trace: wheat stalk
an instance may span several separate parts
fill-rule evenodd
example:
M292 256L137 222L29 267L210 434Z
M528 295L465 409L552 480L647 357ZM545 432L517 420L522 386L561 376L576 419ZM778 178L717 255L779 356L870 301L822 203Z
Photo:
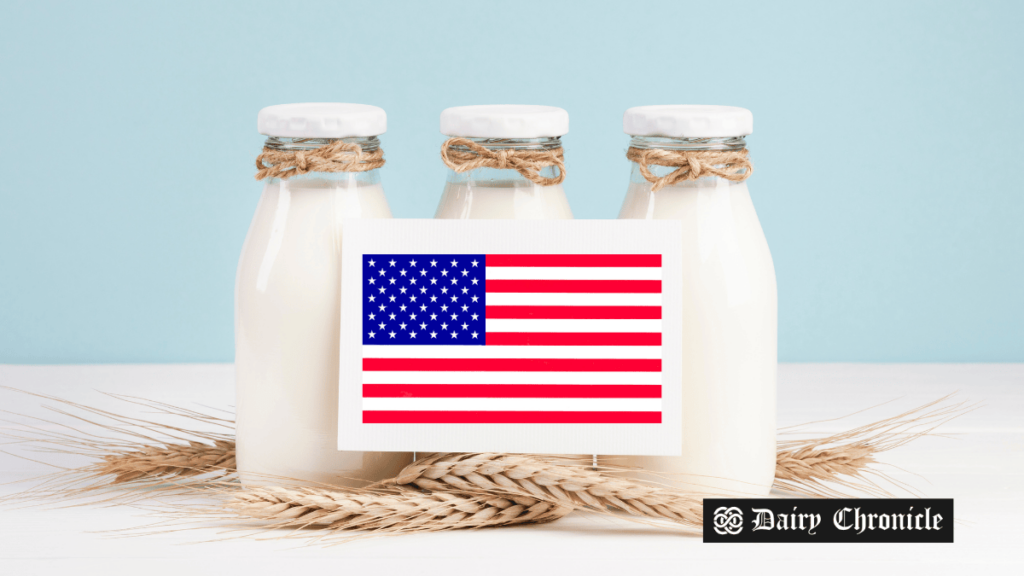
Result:
M854 492L880 497L893 497L884 485L891 484L914 494L913 488L892 478L875 466L880 464L876 457L880 454L932 433L940 426L977 408L965 402L949 403L951 395L883 420L830 436L778 442L777 461L774 488L798 494L834 498L851 497ZM782 434L798 433L815 422L781 430Z
M505 526L518 524L551 522L568 514L573 508L526 496L475 495L446 492L426 493L413 490L401 490L390 493L369 491L335 490L309 487L287 488L274 486L249 488L237 492L224 506L240 519L257 521L266 528L266 521L272 528L294 528L315 527L330 531L372 531L376 533L397 533Z
M702 497L604 474L582 466L568 466L547 461L542 457L488 453L468 454L441 454L422 459L404 468L394 480L386 481L384 485L412 485L435 492L485 493L532 497L575 509L618 510L632 515L651 519L672 521L687 527L700 529L702 522Z
M154 412L165 419L179 419L191 424L187 428L170 423L130 417L51 396L4 387L0 387L57 402L58 406L44 405L44 409L66 417L69 423L33 416L18 415L27 421L0 430L0 437L35 452L89 457L93 462L77 467L63 467L46 463L58 471L31 479L36 484L27 490L0 498L1 503L23 502L62 501L96 497L89 503L123 503L146 495L154 489L175 491L181 489L183 480L201 483L230 479L235 473L235 446L232 421L222 417L139 398L109 394L115 400ZM196 422L216 431L195 429Z

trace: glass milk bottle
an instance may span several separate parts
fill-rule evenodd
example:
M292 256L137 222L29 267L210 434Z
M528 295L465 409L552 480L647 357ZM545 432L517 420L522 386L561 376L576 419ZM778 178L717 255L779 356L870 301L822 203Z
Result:
M683 220L683 233L682 350L666 350L664 354L681 354L683 370L682 419L683 454L679 457L627 457L615 461L657 472L681 488L749 495L767 495L774 480L776 443L777 294L774 267L746 182L752 171L745 146L745 136L752 134L752 114L746 109L721 106L648 106L628 109L624 117L624 131L632 137L627 155L632 163L631 181L618 218Z
M257 163L257 179L264 180L264 189L243 247L236 278L237 465L244 483L271 483L280 478L339 485L358 485L390 477L411 461L411 454L337 451L340 296L340 243L343 218L391 218L391 213L381 185L379 169L385 163L378 136L386 131L386 115L382 109L368 105L329 103L272 106L259 111L258 131L268 137Z
M572 213L561 185L566 175L560 138L568 132L568 113L563 109L545 106L501 105L451 107L441 112L440 131L449 138L442 147L442 159L450 169L442 197L434 218L463 219L572 219Z

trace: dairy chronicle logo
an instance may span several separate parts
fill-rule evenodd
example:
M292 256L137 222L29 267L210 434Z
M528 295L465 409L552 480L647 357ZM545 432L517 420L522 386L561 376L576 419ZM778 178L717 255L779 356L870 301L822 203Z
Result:
M733 535L739 534L743 528L743 513L741 509L737 507L718 507L714 513L714 530L719 534L724 535L728 534Z

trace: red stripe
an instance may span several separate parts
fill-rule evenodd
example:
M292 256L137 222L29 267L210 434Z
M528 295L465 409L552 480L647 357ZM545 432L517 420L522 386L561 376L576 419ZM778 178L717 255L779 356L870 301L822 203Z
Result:
M389 384L363 384L363 398L661 398L661 385L656 385L476 385L457 385L445 384L441 385Z
M486 318L491 319L662 319L661 306L486 306Z
M552 411L363 411L363 423L368 424L551 424L661 424L661 412L594 412Z
M363 371L481 371L485 372L500 371L520 372L555 371L578 372L661 372L661 359L443 359L399 358L363 358Z
M648 255L640 254L623 254L601 255L597 254L577 255L527 255L500 254L500 255L486 255L486 266L491 267L661 267L661 254Z
M491 293L661 293L662 282L658 280L485 280L486 292Z
M486 334L486 346L643 346L660 346L662 342L662 333L532 333L492 332Z

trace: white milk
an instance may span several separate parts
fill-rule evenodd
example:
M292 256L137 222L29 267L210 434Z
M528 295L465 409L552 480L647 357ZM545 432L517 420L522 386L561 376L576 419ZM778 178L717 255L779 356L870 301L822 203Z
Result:
M340 485L363 485L357 480L378 480L391 477L412 460L410 453L339 452L337 447L340 297L340 259L341 223L343 218L391 218L389 206L375 173L342 173L334 174L311 174L282 181L277 179L267 182L244 245L237 273L236 296L237 462L244 483L265 482L265 475Z
M513 180L499 181L488 180L479 185L470 180L462 182L453 182L448 180L434 218L462 219L572 219L572 214L561 184L541 187L521 177Z
M651 192L651 184L643 179L634 164L634 174L618 218L647 219L680 219L683 223L682 315L683 337L681 350L665 350L665 354L681 354L683 371L682 392L682 422L683 452L681 457L603 457L602 462L638 466L666 475L652 480L669 482L686 489L723 491L749 495L767 495L773 482L775 467L775 405L777 342L777 309L776 280L771 256L745 182L734 183L718 178L702 178Z

